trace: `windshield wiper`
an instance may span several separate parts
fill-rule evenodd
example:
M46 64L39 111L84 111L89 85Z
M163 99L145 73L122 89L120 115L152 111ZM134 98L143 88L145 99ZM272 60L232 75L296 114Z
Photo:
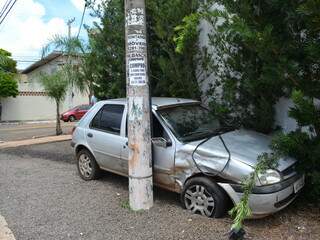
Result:
M181 137L187 137L193 135L203 134L210 133L210 130L209 132L207 131L201 130L203 131L195 131L186 133Z
M210 132L210 137L222 134L228 132L235 130L236 128L229 126L224 126L226 127L221 127L215 130L211 131Z
M210 138L215 136L220 135L227 132L235 130L236 128L228 126L224 127L223 127L213 130L199 130L191 132L185 133L182 137L182 138L186 138L191 136L194 135L206 135L203 137L208 138Z

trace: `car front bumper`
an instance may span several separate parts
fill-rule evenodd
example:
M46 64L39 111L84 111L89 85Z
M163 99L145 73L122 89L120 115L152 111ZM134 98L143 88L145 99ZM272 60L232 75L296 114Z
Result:
M297 196L304 185L304 175L297 175L280 183L275 184L267 186L257 187L254 188L252 193L249 198L249 205L252 211L252 215L251 218L257 218L266 216L275 213L288 206ZM241 185L238 185L222 183L218 185L220 185L228 194L234 203L235 204L239 203L243 195L242 189Z

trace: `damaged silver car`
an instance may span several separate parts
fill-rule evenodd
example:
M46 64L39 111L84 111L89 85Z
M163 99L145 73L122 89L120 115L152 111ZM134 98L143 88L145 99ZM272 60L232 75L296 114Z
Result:
M223 127L200 102L192 100L171 98L152 98L152 131L153 153L154 185L181 194L181 201L184 207L194 213L198 213L210 217L222 217L230 207L228 203L237 204L240 200L243 193L241 181L250 174L257 163L257 157L264 152L270 152L270 137L256 132L245 130L239 130ZM109 171L124 176L128 176L128 156L129 152L127 134L127 103L125 98L98 102L78 124L73 133L72 145L75 151L79 173L82 178L86 180L97 179L101 170ZM280 160L277 168L267 170L265 174L260 175L250 197L250 206L254 217L259 217L271 214L285 208L293 201L304 185L304 176L296 172L296 160L288 157Z

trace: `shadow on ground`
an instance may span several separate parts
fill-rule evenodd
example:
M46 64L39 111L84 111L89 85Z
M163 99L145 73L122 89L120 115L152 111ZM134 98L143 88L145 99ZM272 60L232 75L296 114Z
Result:
M1 153L6 154L12 155L20 157L38 158L55 161L60 161L72 164L76 162L74 156L73 149L70 145L70 141L64 141L66 142L62 142L47 144L42 144L30 146L24 146L16 148L11 148L3 150L1 150Z

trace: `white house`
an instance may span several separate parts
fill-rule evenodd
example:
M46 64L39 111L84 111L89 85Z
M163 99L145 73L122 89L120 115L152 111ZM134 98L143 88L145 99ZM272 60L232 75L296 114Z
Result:
M39 81L39 75L41 72L50 74L57 70L62 65L67 61L67 57L60 52L53 52L46 57L36 62L21 72L17 78L19 94L16 98L9 98L1 99L2 111L0 114L0 121L25 121L48 120L53 120L56 116L56 109L54 100L48 98ZM65 100L61 105L61 111L64 111L70 108L70 105L75 106L89 103L89 97L74 90L73 92L70 88L68 95ZM72 99L71 97L71 92L75 93ZM76 61L75 57L72 61Z

